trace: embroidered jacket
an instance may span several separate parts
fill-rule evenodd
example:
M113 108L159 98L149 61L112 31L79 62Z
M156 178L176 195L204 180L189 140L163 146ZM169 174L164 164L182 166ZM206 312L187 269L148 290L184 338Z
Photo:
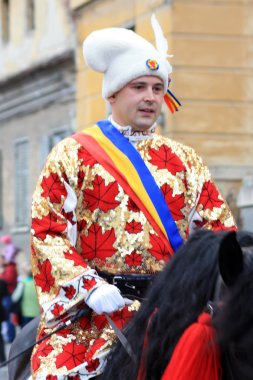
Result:
M31 238L33 272L39 300L44 312L37 339L53 330L62 321L75 314L79 308L85 307L84 297L105 282L97 274L96 269L112 273L155 273L161 271L174 252L168 250L145 215L110 173L82 146L74 139L70 137L59 143L52 151L41 174L33 196ZM181 235L184 241L195 228L206 228L216 230L236 228L230 211L211 178L210 173L193 149L161 136L155 135L151 138L138 142L136 147L160 188ZM45 340L35 347L32 358L33 379L46 379L49 374L53 380L82 379L89 379L102 372L106 356L115 337L104 316L92 312L90 316L83 318L74 324ZM136 300L131 306L127 306L110 316L120 329L127 323L139 306Z

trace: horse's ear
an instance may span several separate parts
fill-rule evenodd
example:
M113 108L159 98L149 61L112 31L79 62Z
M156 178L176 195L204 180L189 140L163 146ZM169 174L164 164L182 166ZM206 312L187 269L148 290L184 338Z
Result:
M234 231L227 234L222 241L219 250L219 268L221 276L224 282L228 287L234 284L238 276L243 270L243 254L240 246L236 238L236 234Z

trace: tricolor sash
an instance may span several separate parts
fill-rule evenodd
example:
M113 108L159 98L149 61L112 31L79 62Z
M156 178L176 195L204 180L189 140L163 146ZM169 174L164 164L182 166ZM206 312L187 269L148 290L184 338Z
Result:
M109 120L104 120L99 122L95 126L86 129L72 136L77 141L113 176L145 215L166 246L169 252L171 253L179 248L183 241L176 224L171 214L160 189L139 153L129 141L111 124Z

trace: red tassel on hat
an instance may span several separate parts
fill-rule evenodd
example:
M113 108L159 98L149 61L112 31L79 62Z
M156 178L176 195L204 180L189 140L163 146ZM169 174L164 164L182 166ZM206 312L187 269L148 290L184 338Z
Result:
M197 322L189 326L182 335L174 351L170 361L162 376L161 380L217 380L221 379L221 373L220 354L219 349L215 341L215 330L212 325L211 316L207 313L202 313L199 317Z

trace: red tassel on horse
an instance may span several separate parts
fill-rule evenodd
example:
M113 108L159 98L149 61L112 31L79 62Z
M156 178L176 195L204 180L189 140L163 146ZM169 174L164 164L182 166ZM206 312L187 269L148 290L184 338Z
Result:
M221 366L219 349L215 341L215 330L212 325L211 316L207 313L202 313L195 324L194 323L188 327L179 340L172 355L170 362L165 370L161 380L221 380Z

